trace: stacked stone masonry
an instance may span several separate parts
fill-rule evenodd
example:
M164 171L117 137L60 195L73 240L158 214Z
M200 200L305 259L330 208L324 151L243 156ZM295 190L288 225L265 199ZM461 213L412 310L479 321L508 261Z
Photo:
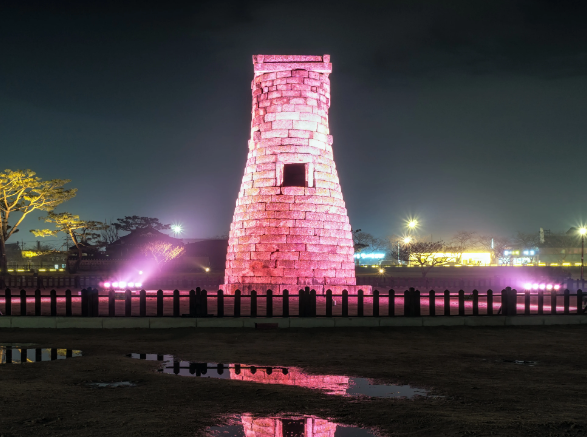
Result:
M346 288L356 285L352 234L333 156L333 140L329 130L328 111L330 104L330 56L293 56L255 55L253 61L255 74L252 83L252 118L248 157L231 226L227 257L224 290L228 291L270 288L277 292L287 289L309 286L319 292L329 289ZM286 186L291 164L302 164L306 179L297 186Z

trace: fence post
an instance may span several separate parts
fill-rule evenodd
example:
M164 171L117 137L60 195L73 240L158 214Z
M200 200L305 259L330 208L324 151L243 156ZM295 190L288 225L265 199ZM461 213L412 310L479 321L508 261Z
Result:
M207 317L208 315L208 307L207 302L208 304L207 295L207 290L203 289L205 290L201 290L200 295L200 311L201 317Z
M234 317L240 317L241 313L241 290L237 289L235 292L234 299Z
M55 291L54 289L50 291L50 313L52 317L58 316L57 315L57 310L56 293L56 289Z
M577 314L583 314L583 296L582 289L578 289L580 290L577 290L577 305L576 303L577 309Z
M357 312L357 316L359 317L363 317L364 315L364 291L360 289L361 290L358 290Z
M126 290L125 293L125 317L131 317L132 313L132 293L130 290Z
M316 317L316 313L317 313L316 309L317 303L316 294L316 290L312 289L310 292L309 297L309 302L308 302L310 307L309 312L309 316L312 317Z
M444 293L443 306L443 310L444 316L450 316L451 314L450 301L450 291L445 289Z
M530 292L528 291L526 291L524 295L524 311L525 315L530 315L531 311L530 300Z
M6 288L5 291L5 311L7 316L13 315L11 310L12 306L11 297L11 290L8 288Z
M266 300L267 298L266 305L266 317L273 317L273 294L272 290L268 289L266 292Z
M506 288L502 290L501 301L502 315L507 316L512 315L510 314L511 294L511 287L506 287Z
M189 315L192 317L197 317L196 310L196 293L193 289L189 291Z
M26 316L26 305L27 307L26 298L26 290L22 289L21 288L20 295L20 315L22 316Z
M162 291L161 289L157 291L156 297L156 301L157 317L162 317L163 315L163 289Z
M564 292L564 314L569 314L570 298L570 293L569 289L565 289Z
M490 288L487 292L487 315L493 315L493 292Z
M250 317L257 317L257 294L256 290L252 290L250 296Z
M35 289L35 316L41 316L41 292L38 288L36 291Z
M289 291L287 290L283 290L282 295L282 317L289 317Z
M65 292L66 309L66 313L65 314L67 317L72 316L72 294L70 289L67 289ZM39 291L39 302L40 300L40 289ZM39 306L39 311L40 309L40 304Z
M224 297L223 290L218 290L217 293L217 317L224 317Z
M180 315L180 298L179 291L180 290L176 289L173 292L173 316L175 317L179 317Z
M537 314L539 315L543 315L544 297L544 292L541 290L539 290L537 296L538 301L537 306Z
M114 317L115 315L115 291L111 289L108 293L108 313L109 317Z
M373 317L379 317L379 292L378 290L374 290L373 293Z
M458 312L459 316L464 316L465 314L465 307L464 294L464 290L460 289L458 293Z
M551 314L553 314L553 315L557 313L556 303L557 301L557 295L556 290L553 289L551 292Z
M140 317L145 317L146 315L146 292L143 288L141 291L140 289L140 300L139 305L140 303L139 312Z
M395 291L394 289L390 289L388 293L388 317L394 317L395 315Z
M81 303L82 317L87 317L88 315L88 293L87 289L82 289L81 292Z
M88 294L88 298L90 305L89 315L93 317L98 317L99 315L99 291L96 289L91 289L91 287Z
M421 294L420 290L415 290L413 294L413 303L412 308L414 312L414 317L420 317L421 315Z
M435 290L430 290L429 293L429 315L431 316L435 316L435 304L436 306L435 297Z
M305 290L301 288L298 292L298 317L305 317Z
M473 307L472 309L474 317L479 315L479 293L477 289L474 289L473 292Z
M326 317L332 317L332 302L333 304L332 290L328 289L326 292Z
M348 290L343 290L342 293L342 316L344 317L348 317Z

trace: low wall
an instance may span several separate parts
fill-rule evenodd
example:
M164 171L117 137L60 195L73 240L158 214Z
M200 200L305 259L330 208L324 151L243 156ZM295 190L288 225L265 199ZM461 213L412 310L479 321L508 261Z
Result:
M139 317L80 317L8 316L0 317L0 330L14 328L25 329L48 328L101 329L134 328L151 329L184 328L255 328L257 324L276 324L280 328L310 328L375 327L423 327L446 326L536 326L587 324L587 315L552 315L542 316L532 315L530 316L488 316L412 317L362 317L328 318L324 317L310 318L191 318Z

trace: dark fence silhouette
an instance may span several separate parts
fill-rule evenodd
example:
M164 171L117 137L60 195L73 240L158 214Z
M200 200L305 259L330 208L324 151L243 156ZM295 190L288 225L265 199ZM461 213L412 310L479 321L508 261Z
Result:
M286 290L281 294L274 294L271 289L262 294L252 291L249 295L237 290L234 295L225 294L222 290L211 292L198 288L188 291L175 290L166 294L162 289L150 294L144 290L119 292L111 291L100 292L90 288L73 293L69 289L58 293L55 289L45 294L38 289L31 293L23 289L19 293L7 288L0 298L0 307L3 315L109 317L121 316L156 317L371 317L468 316L586 314L583 302L585 296L581 289L574 293L568 290L558 291L519 292L509 287L496 293L491 290L480 294L476 289L472 293L443 291L421 292L413 288L397 293L392 289L385 292L374 290L372 294L366 294L361 290L355 295L350 295L345 289L340 295L328 290L322 295L307 287L292 294Z
M503 289L514 282L511 278L507 277L423 278L415 278L389 277L382 275L375 275L371 276L356 276L357 285L369 285L375 287L390 289L409 289L410 287L424 289L442 289L471 291L475 289ZM99 288L101 283L114 280L110 277L87 275L88 276L50 275L11 275L4 277L6 287L19 288L75 288L79 289L91 287ZM213 289L224 283L224 277L213 274L203 277L155 277L147 279L142 283L142 288L149 289L183 289L200 287L209 289ZM561 289L567 289L573 292L585 289L587 280L571 279L561 277L544 280L527 280L533 284L558 284Z

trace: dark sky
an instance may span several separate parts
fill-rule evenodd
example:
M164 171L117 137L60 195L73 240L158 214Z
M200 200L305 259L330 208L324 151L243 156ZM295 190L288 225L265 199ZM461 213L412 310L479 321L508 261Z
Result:
M253 54L331 54L333 65L330 119L334 153L352 226L382 236L400 231L406 216L418 215L423 233L446 238L458 230L474 230L497 236L546 229L565 229L587 219L587 24L587 1L502 0L480 1L259 1L21 1L3 2L0 8L0 136L3 168L31 168L44 178L68 178L79 191L77 198L60 208L97 221L135 214L159 217L163 221L184 223L187 237L207 237L228 232L246 158L249 132ZM24 229L40 225L35 219ZM27 232L17 238L34 239Z

